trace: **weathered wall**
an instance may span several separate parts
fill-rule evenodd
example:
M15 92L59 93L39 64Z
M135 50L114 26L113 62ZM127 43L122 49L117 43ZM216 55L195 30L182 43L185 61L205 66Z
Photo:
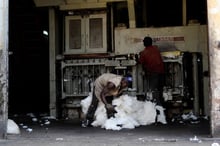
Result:
M145 36L150 36L154 39L157 41L155 43L163 48L171 49L174 47L179 50L182 51L197 52L201 52L203 56L203 70L205 71L209 70L208 55L208 47L207 33L208 35L207 29L207 25L191 25L189 26L170 27L152 28L137 28L131 29L121 28L117 28L115 31L115 52L116 54L139 53L144 48L143 43L142 41ZM209 78L205 76L204 81L204 99L205 114L208 115L210 114L209 93Z
M169 27L153 28L135 28L131 29L121 28L116 28L115 33L115 50L116 54L120 54L135 53L141 51L143 48L143 43L142 41L145 36L151 36L152 38L167 37L183 37L184 40L178 41L173 42L179 50L184 51L186 51L203 52L206 57L207 55L207 26L205 25L194 25L190 26Z
M8 0L0 0L0 138L4 138L6 136L7 120L7 116L8 114L7 109L7 105L8 85L8 77L7 79L8 71L7 51L8 49Z
M211 131L213 136L220 136L220 65L219 67L220 61L220 28L219 30L220 22L220 1L218 0L209 0L208 3L208 18L209 38L210 66L210 75L211 73L210 80L210 100L212 104L211 105Z

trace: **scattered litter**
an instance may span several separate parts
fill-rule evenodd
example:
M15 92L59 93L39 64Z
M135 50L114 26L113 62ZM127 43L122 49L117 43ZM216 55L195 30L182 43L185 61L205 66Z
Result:
M191 112L188 114L183 114L182 116L183 120L197 120L198 118Z
M191 124L199 124L201 122L199 121L190 121Z
M63 141L65 139L61 138L56 138L56 141Z
M34 122L37 122L39 120L36 118L32 118L33 123Z
M32 113L27 113L27 116L32 117L32 118L36 116Z
M154 139L154 141L159 142L177 142L177 139L169 139L161 138L157 138L159 139Z
M46 125L50 125L52 120L57 119L52 116L46 116L49 114L40 114L42 115L36 114L36 115L33 113L28 113L24 115L20 115L23 116L25 116L24 120L25 118L27 121L27 123L31 122L35 124L40 124L38 125L42 127L45 126L46 130L47 133L48 129L47 127L46 129ZM26 123L20 123L18 127L22 128L23 129L27 132L29 133L33 132L33 129L29 127ZM16 115L16 117L19 117L19 115ZM9 132L11 133L10 130Z
M28 132L32 132L34 130L30 128L27 128L26 131Z
M43 124L48 125L50 124L50 121L44 121L46 122Z
M58 120L53 116L45 116L41 118L43 119L47 119L54 120Z
M159 111L159 114L157 116L157 120L163 124L167 124L166 118L164 112L165 109L161 106L154 106L157 108L155 109Z
M210 146L220 146L218 143L212 143L212 145Z
M138 140L141 140L139 141L145 142L145 139L143 138L138 138Z
M184 124L184 121L179 121L180 124Z
M176 122L182 124L188 123L191 124L198 124L202 121L201 120L205 119L203 120L208 120L208 118L206 117L201 117L203 116L199 117L194 115L192 111L188 112L190 113L185 113L177 115L172 117L171 122L174 122L172 123Z
M209 119L208 116L204 116L203 118L207 120Z
M29 127L25 125L22 126L23 129L27 129Z
M194 138L192 138L188 139L192 142L196 142L201 143L202 141L201 140L196 137L198 136L194 136Z

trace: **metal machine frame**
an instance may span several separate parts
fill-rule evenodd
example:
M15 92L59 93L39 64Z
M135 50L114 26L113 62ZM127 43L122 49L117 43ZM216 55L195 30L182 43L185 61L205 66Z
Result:
M106 72L110 72L122 75L130 79L130 84L127 93L133 96L146 96L148 92L147 85L147 81L143 73L142 67L139 63L138 66L134 58L134 54L128 54L126 55L114 56L106 58L94 58L74 59L62 61L61 65L62 79L62 100L65 100L62 107L73 108L80 108L80 100L88 96L92 86L92 82L100 75ZM166 98L167 108L180 108L182 113L184 109L190 109L194 111L198 114L201 109L198 98L204 98L197 96L202 90L198 84L199 71L200 73L202 69L198 69L198 61L197 56L195 53L182 52L178 52L177 54L171 57L167 57L166 54L162 54L164 60L165 68L165 80L164 93L169 93L166 95L170 95Z

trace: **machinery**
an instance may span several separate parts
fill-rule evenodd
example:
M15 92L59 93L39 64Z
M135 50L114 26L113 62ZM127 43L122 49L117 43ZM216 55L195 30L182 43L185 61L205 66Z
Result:
M200 53L194 52L185 52L176 51L172 52L166 52L162 53L163 57L164 57L165 71L165 75L164 98L165 102L166 100L167 115L170 119L171 118L176 115L186 112L193 111L194 114L197 115L203 114L203 103L203 93L202 60L202 56Z
M136 64L135 58L135 54L125 54L127 55L122 55L98 58L87 58L73 59L63 60L61 64L61 68L62 84L61 88L62 90L62 103L61 107L62 111L62 116L66 116L70 117L74 115L74 111L80 110L80 101L84 98L88 96L91 90L92 84L97 77L103 73L108 72L119 74L124 76L128 78L129 82L129 87L127 93L132 96L142 97L146 99L147 93L149 92L147 88L147 81L143 74L142 66ZM165 66L165 75L164 98L166 102L166 106L168 114L170 118L176 114L178 114L191 110L196 114L201 114L203 111L203 98L203 94L202 75L202 57L200 53L194 53L175 51L169 52L161 52L163 57Z
M128 55L126 56L121 56L102 58L78 59L74 59L63 61L62 61L61 65L62 83L61 87L62 91L62 107L64 110L64 115L68 113L70 109L76 110L75 109L80 109L80 100L88 96L91 91L92 84L95 79L100 75L103 73L109 72L119 74L128 77L130 81L129 82L129 88L134 88L132 87L136 86L134 81L133 81L132 77L136 76L135 67L136 63L135 60Z

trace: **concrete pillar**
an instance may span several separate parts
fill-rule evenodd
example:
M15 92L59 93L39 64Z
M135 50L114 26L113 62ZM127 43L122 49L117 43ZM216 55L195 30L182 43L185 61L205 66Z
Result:
M186 0L182 0L182 25L185 26L187 25L187 11Z
M49 72L50 82L49 80L50 88L50 116L57 117L56 94L56 61L56 38L55 34L56 30L55 21L55 10L53 8L49 8L49 50L50 68Z
M7 105L8 99L8 22L9 24L8 17L8 0L0 0L0 138L6 138L7 123L8 115L8 109Z
M136 28L136 20L135 13L134 0L127 0L128 5L128 9L129 21L129 28Z
M209 45L209 49L210 77L210 94L211 110L211 114L210 112L211 118L211 133L213 137L220 136L220 64L220 15L220 1L218 0L209 0L207 1L208 15L208 29Z

